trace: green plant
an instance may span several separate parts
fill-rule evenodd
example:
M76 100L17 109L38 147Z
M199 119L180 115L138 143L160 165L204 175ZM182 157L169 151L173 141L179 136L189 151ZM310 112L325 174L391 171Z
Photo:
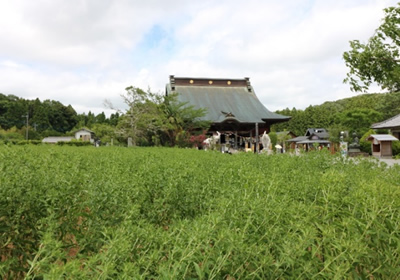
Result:
M360 142L359 141L361 151L365 152L369 154L372 154L371 147L371 141L367 140L370 135L372 134L376 134L374 130L372 129L370 129L361 137Z
M393 141L392 144L392 152L394 156L396 156L400 155L400 141Z
M395 279L400 272L400 261L397 257L400 238L400 205L400 166L388 167L363 158L347 160L322 151L306 153L298 157L284 154L280 155L262 156L251 153L229 155L192 149L104 147L100 148L39 145L1 145L0 150L0 256L0 276L5 279L57 279L61 278L78 279L271 279L354 278Z

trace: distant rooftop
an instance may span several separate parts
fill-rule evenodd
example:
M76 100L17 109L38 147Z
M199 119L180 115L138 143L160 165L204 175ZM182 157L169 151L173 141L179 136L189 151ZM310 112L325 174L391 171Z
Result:
M318 137L322 139L326 139L329 138L329 134L327 130L324 128L311 128L307 129L305 136L309 136L309 137L313 135L317 135Z
M400 140L395 137L391 135L387 134L372 134L366 139L370 140L375 139L379 141L398 141Z
M388 129L398 127L400 127L400 114L393 117L378 123L373 124L371 127L371 128L376 129Z
M68 142L75 138L71 136L48 136L50 137L46 137L41 141L44 143L51 143L64 142Z

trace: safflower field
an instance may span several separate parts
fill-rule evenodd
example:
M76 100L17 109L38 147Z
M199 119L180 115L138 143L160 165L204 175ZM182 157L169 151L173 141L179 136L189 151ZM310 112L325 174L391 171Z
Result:
M0 150L0 276L4 279L337 279L398 279L400 275L400 166L389 167L375 160L355 160L345 159L323 152L312 152L298 156L283 154L270 155L240 154L232 155L188 149L164 148L75 147L59 146L13 146L1 145Z

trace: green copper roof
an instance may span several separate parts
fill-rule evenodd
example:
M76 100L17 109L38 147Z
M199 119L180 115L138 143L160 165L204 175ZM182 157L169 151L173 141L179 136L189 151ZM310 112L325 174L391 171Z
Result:
M270 124L289 120L290 117L274 113L268 110L259 100L255 94L253 89L249 84L248 80L226 80L225 86L220 86L224 80L220 79L213 83L218 84L214 86L211 84L201 83L196 80L189 80L190 84L179 81L180 78L175 78L174 81L167 85L167 94L174 93L178 93L178 99L182 102L187 102L197 108L207 108L207 113L204 119L217 123L221 123L225 121L235 121L241 123L257 123L266 122ZM181 78L188 80L189 78ZM239 82L243 82L241 85Z

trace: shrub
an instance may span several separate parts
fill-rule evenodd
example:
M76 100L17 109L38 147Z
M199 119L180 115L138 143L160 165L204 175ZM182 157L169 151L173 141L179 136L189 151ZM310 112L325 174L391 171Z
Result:
M43 143L39 140L21 140L23 141L18 141L14 142L14 144L19 145L29 145L27 144L38 145Z
M91 141L87 141L77 140L74 139L70 141L59 141L58 140L57 145L62 146L74 146L78 147L85 146L93 146L93 143L89 142Z
M392 148L393 156L395 156L400 155L400 141L393 141L392 144Z
M273 151L276 151L276 147L275 147L277 143L278 139L278 137L276 133L274 132L270 132L269 135L270 138Z
M372 129L370 129L362 136L359 143L360 143L360 150L367 153L371 155L372 154L371 147L371 141L367 140L368 137L372 134L376 134L376 132Z

